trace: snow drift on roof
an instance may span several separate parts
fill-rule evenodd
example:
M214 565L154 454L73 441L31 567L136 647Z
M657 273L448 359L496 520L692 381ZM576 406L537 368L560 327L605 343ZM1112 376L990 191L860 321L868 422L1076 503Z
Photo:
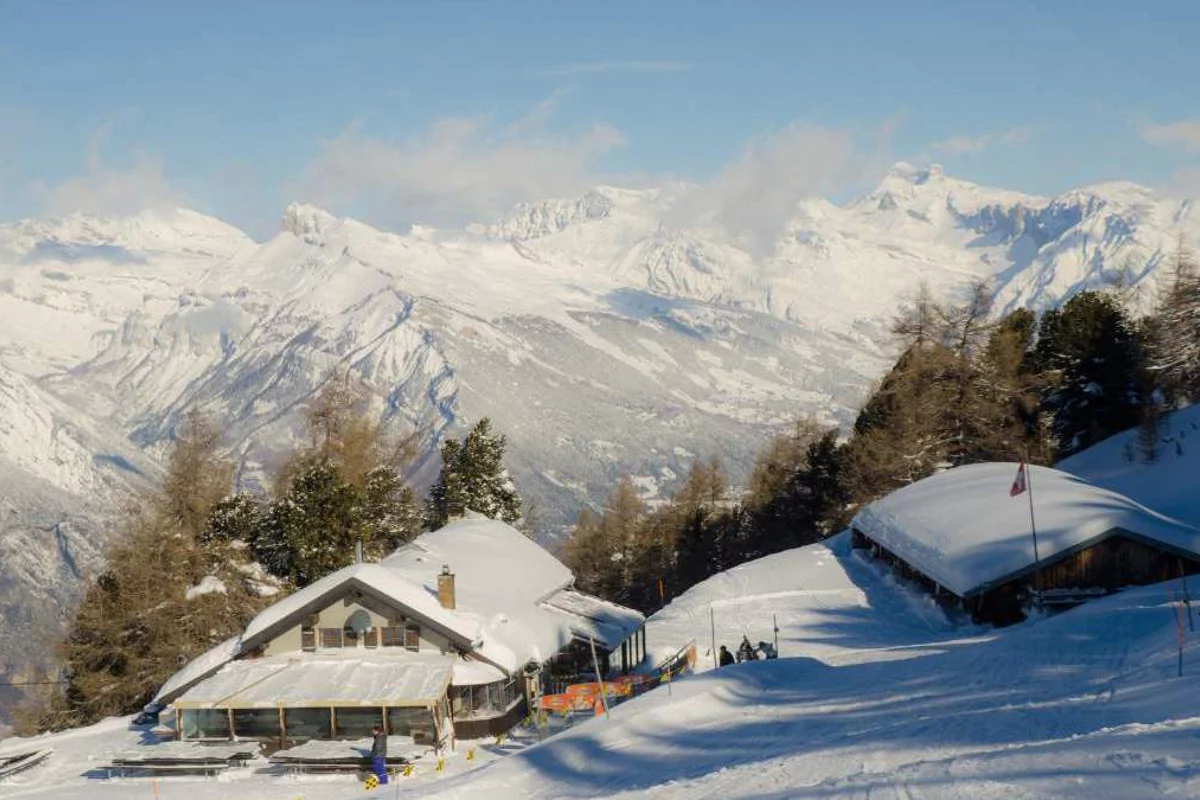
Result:
M543 607L571 616L570 626L575 636L593 639L610 650L615 649L646 622L643 615L633 610L577 591L564 589L552 595L544 601Z
M511 672L530 659L540 662L549 658L574 638L569 619L539 606L543 598L573 583L573 574L550 553L509 525L471 512L464 518L433 532L425 533L381 562L381 566L425 589L431 596L436 593L437 577L444 564L455 574L456 615L474 619L479 627L478 654Z
M252 707L321 707L333 705L392 706L427 706L437 702L448 686L455 664L452 658L439 655L363 656L359 654L340 653L327 655L307 655L301 659L283 656L238 661L227 665L218 673L185 693L176 703L177 707L247 708Z
M1009 496L1018 465L1014 463L991 463L957 467L903 488L861 509L851 525L959 597L975 594L1004 579L1034 567L1034 552L1030 530L1029 495ZM1040 555L1043 563L1117 529L1173 550L1200 558L1200 531L1144 507L1123 496L1056 469L1029 466Z
M228 639L197 657L171 676L160 688L153 702L164 704L171 702L177 694L215 671L236 657L240 648L241 636L237 635Z

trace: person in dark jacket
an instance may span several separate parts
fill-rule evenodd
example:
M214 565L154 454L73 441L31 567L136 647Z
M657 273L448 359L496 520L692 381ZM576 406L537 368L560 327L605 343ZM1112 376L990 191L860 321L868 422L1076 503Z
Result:
M719 649L719 667L723 667L731 665L735 663L734 655L729 651L725 645L721 645Z
M387 738L381 726L377 725L372 728L373 739L370 754L372 772L376 775L380 784L388 784L388 777L386 764L387 752Z
M748 638L745 635L742 642L737 651L737 661L740 662L744 661L757 660L757 655Z

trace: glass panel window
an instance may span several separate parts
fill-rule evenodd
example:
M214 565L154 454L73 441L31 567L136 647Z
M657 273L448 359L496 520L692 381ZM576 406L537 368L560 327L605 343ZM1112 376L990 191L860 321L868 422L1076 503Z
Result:
M414 651L419 651L420 641L420 627L416 625L409 625L405 627L404 636L404 645L407 650Z
M345 739L369 737L372 735L372 728L376 725L383 725L382 707L366 707L364 708L335 708L335 716L338 739Z
M269 708L263 709L254 708L250 709L234 709L233 715L234 734L240 737L256 738L276 738L280 736L279 712L277 708Z
M342 648L342 628L321 628L320 632L321 648Z
M387 709L389 733L393 735L412 736L414 727L421 733L432 727L432 720L430 711L425 708L393 707Z
M316 633L313 627L301 627L301 642L302 650L307 651L312 651L316 649Z
M223 709L182 709L181 716L182 739L231 739L227 711Z
M320 739L327 740L331 738L331 711L327 708L290 708L284 710L284 720L288 737L294 739Z

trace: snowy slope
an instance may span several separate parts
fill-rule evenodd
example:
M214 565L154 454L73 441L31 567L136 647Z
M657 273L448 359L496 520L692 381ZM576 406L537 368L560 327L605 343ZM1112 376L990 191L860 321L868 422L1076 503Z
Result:
M648 635L663 634L688 616L697 623L679 632L705 632L710 603L721 621L735 608L759 611L741 620L753 639L762 610L779 607L783 659L711 671L615 708L610 719L586 723L542 745L438 784L416 783L402 796L581 797L655 795L669 797L935 797L1140 798L1192 795L1200 789L1200 761L1193 750L1200 719L1188 713L1193 680L1175 678L1175 616L1162 586L1134 590L1056 617L1006 630L955 639L892 613L914 600L848 552L843 538L829 550L819 545L746 565L684 595L663 613L672 623L651 624ZM1191 672L1200 664L1200 641L1191 635L1185 657ZM740 626L718 622L718 640L733 641Z
M1138 442L1139 431L1135 429L1120 433L1060 462L1057 467L1127 496L1143 504L1195 526L1200 526L1200 405L1194 405L1165 416L1159 432L1154 461L1146 464L1144 452Z
M58 402L71 422L132 443L152 460L159 458L183 412L198 405L224 422L243 487L259 486L298 433L299 410L334 366L348 366L370 385L379 412L392 426L420 431L424 455L413 475L419 484L433 477L437 442L487 414L510 439L509 463L520 491L540 507L550 533L561 531L582 504L597 502L620 473L630 473L651 492L668 492L698 457L720 454L735 483L745 476L764 437L798 413L845 424L893 357L885 330L899 302L923 280L939 295L952 295L977 278L994 278L1001 305L1051 306L1072 292L1113 278L1134 282L1148 303L1178 233L1200 242L1200 223L1192 206L1128 184L1105 184L1046 199L974 185L928 169L898 163L868 195L844 205L805 200L765 248L712 222L681 228L677 211L694 188L677 184L641 190L602 186L582 196L522 205L504 219L453 231L421 227L396 235L298 203L285 210L278 235L260 244L223 222L187 210L148 212L119 220L82 216L0 225L0 367L31 381L40 394L28 413ZM17 445L20 476L8 482L55 485L51 439L34 436ZM9 499L26 528L67 518L71 502L46 493L38 501ZM81 487L109 462L71 461ZM87 504L102 511L117 501L114 493ZM0 565L0 583L13 580L10 558ZM28 609L3 604L1 613L29 615Z
M759 560L713 578L677 599L649 623L648 638L665 650L708 635L710 606L715 609L718 641L734 644L744 630L753 640L769 633L770 611L780 619L781 659L701 672L615 708L609 718L591 719L534 745L527 733L505 747L482 745L475 763L458 752L439 774L429 762L381 796L536 798L655 796L670 797L906 798L1124 798L1189 797L1200 791L1200 758L1194 753L1200 718L1190 712L1200 651L1196 634L1186 634L1185 679L1176 678L1176 617L1162 585L1128 591L1060 615L994 632L955 625L930 608L914 616L924 601L854 553L843 538ZM139 735L116 719L91 728L26 743L57 748L49 764L7 783L5 797L116 798L151 795L147 779L104 780L96 769L111 753L134 746ZM364 795L352 776L281 778L259 762L216 779L172 777L157 781L159 797L352 798ZM0 741L0 753L18 748L20 741Z

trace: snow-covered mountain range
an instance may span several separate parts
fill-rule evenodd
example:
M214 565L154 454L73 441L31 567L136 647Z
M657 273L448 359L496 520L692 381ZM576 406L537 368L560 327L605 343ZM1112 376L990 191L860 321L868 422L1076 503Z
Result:
M436 443L487 414L510 439L508 462L523 496L536 502L549 530L569 523L581 504L599 500L620 473L632 473L649 494L666 489L698 458L719 454L736 480L744 475L769 430L803 413L845 424L893 356L886 334L889 318L921 281L945 296L980 278L993 278L999 308L1050 306L1079 289L1117 282L1144 288L1134 299L1147 306L1179 235L1200 240L1200 218L1192 204L1129 184L1111 182L1047 199L976 186L928 169L897 163L873 192L842 206L819 200L800 202L769 253L722 228L720 220L679 228L674 208L692 190L683 184L643 190L598 187L582 197L521 205L504 219L451 231L416 226L399 236L298 203L286 208L277 236L258 244L230 225L188 210L153 211L118 220L81 216L0 225L0 614L0 674L21 674L45 655L39 644L66 619L82 575L98 566L107 521L127 492L154 479L174 425L194 405L222 422L244 486L257 486L298 432L299 410L334 367L348 367L371 386L384 419L417 432L425 449L413 479L427 482L436 468Z

